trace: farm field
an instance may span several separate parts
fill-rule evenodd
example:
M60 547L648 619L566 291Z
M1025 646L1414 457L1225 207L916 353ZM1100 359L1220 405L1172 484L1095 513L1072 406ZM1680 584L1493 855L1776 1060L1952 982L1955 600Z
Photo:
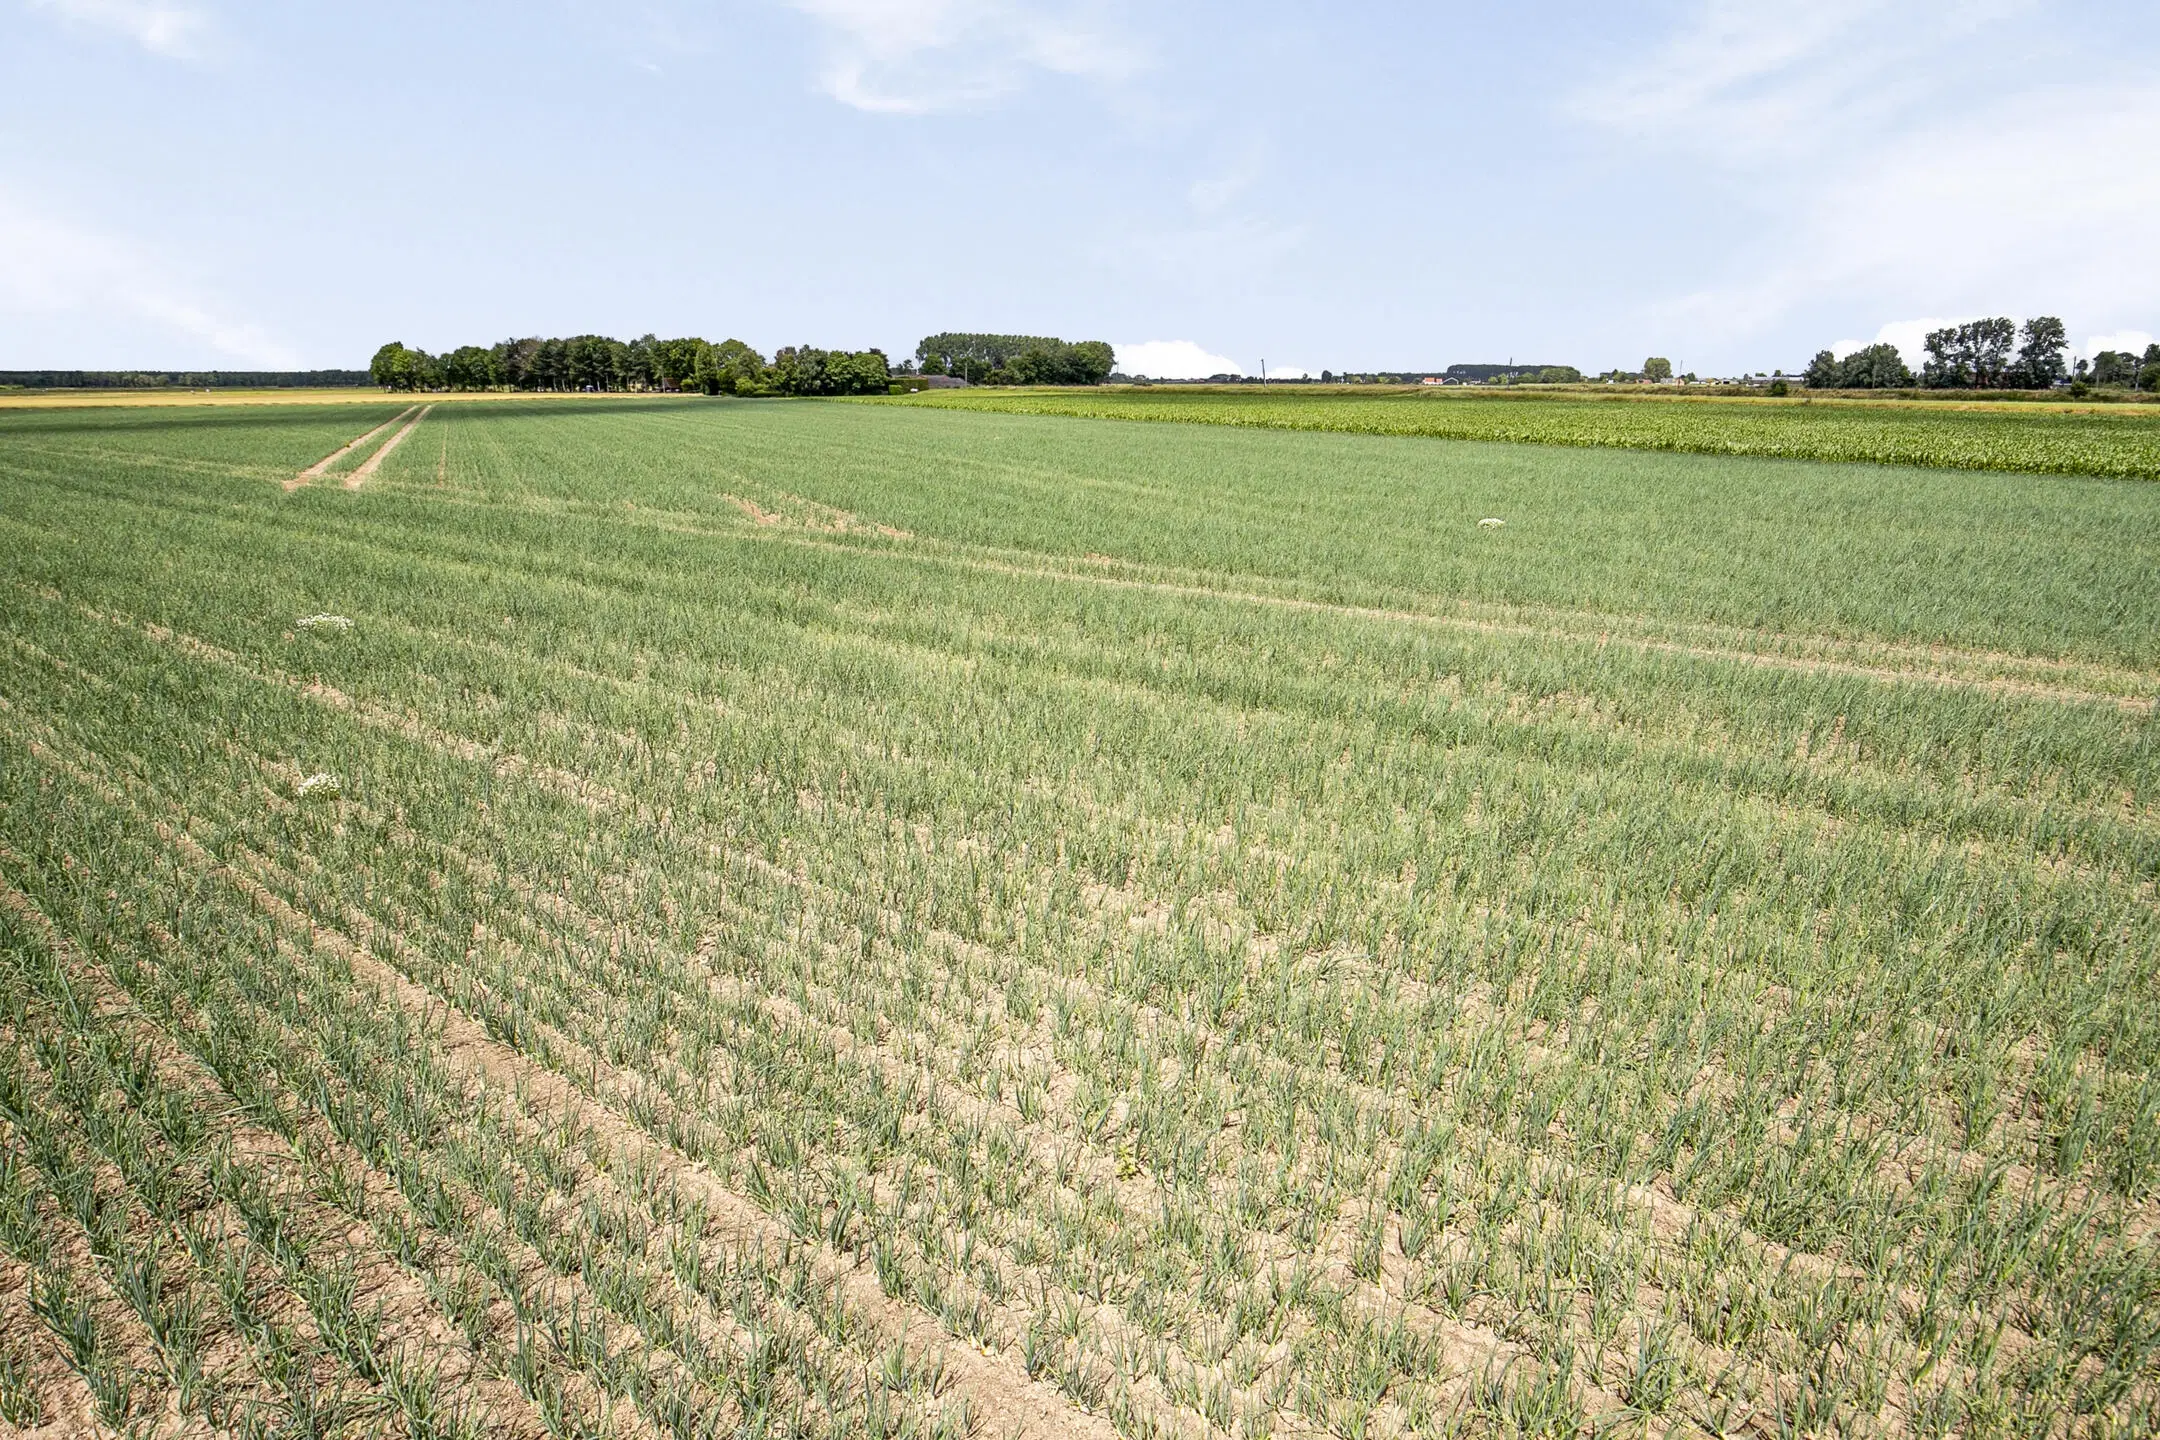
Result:
M629 400L4 410L0 433L0 1421L28 1433L437 1436L2152 1435L2160 1386L2160 487L2146 481L1005 414L942 404Z
M2101 405L1828 399L1719 399L1570 391L1525 394L1392 388L1167 386L1097 390L941 390L881 403L1130 420L1184 422L1305 430L2026 472L2160 478L2160 404Z
M189 390L170 388L57 390L0 387L0 411L19 409L50 410L82 409L175 408L288 405L316 408L339 404L380 405L384 400L383 390L371 386L363 388L305 388ZM452 403L508 401L527 404L569 399L590 405L596 396L563 392L471 391L431 395L434 401Z

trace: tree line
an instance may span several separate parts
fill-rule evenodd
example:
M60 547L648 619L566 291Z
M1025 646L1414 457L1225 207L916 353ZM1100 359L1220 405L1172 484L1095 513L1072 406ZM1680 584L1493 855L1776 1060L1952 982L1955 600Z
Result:
M744 395L838 395L887 393L897 375L953 376L978 385L1099 385L1112 373L1115 357L1111 345L1100 341L1066 342L1058 337L946 333L924 338L912 359L893 366L882 350L849 351L800 346L782 348L769 360L737 338L715 343L696 337L662 339L650 334L627 342L600 335L505 340L487 348L469 344L438 355L394 341L379 348L370 364L368 378L389 390L680 391Z
M1916 378L1896 346L1880 342L1839 358L1827 349L1817 353L1804 375L1810 388L1843 389L1933 388L1942 389L2048 389L2067 384L2074 390L2092 386L2116 386L2160 390L2160 345L2149 346L2142 358L2127 352L2101 351L2089 361L2066 362L2067 338L2064 323L2055 316L2029 318L2021 327L2007 317L1992 317L1930 331L1923 342L1928 357Z
M358 370L275 371L227 371L49 370L0 371L0 387L47 388L175 388L198 389L239 388L328 388L356 386L367 382L369 376Z
M925 338L918 346L914 359L922 374L955 376L974 384L1005 385L1100 385L1116 367L1113 347L1102 341L1067 342L1056 337L962 333L943 333Z
M744 342L734 339L713 343L697 337L662 339L650 334L627 342L599 335L504 340L490 347L466 345L436 356L396 341L379 348L367 371L371 382L393 391L507 389L536 392L699 391L708 394L767 395L839 395L888 393L892 374L885 354L877 349L855 352L804 346L783 347L769 360Z

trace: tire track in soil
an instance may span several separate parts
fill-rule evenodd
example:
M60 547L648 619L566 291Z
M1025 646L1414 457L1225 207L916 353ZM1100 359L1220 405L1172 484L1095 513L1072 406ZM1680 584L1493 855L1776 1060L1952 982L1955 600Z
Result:
M1564 609L1492 607L1502 618L1482 614L1343 602L1212 583L1161 578L1135 563L1104 555L1060 556L911 535L908 543L880 543L782 525L719 517L716 524L642 522L608 511L608 519L681 535L907 561L957 570L1087 585L1528 640L1613 647L1806 674L1838 675L1890 684L1918 684L2065 704L2105 706L2140 715L2160 709L2160 675L2103 662L1904 641L1759 631L1736 626ZM1990 667L2060 677L2064 683L1985 673ZM440 495L439 503L498 509L494 503ZM1703 637L1699 640L1672 639L1650 627Z
M423 407L364 462L343 481L344 489L357 490L375 473L385 459L406 440L432 410L433 404Z
M404 411L354 439L282 483L285 491L290 492L308 484L324 475L338 461L365 445L369 441L413 414L417 406L410 406Z
M1920 684L2067 704L2103 705L2141 716L2155 712L2154 698L1995 676L1964 674L1943 665L1952 658L1981 652L1930 651L1915 647L1882 647L1887 653L1904 654L1935 668L1903 667L1818 656L1809 656L1599 631L1590 633L1554 625L1345 603L1155 579L987 559L959 553L937 555L915 547L869 550L859 545L787 533L775 527L733 532L757 542L823 550L878 553L1019 578L1074 582L1188 599L1205 600L1522 639L1628 647L1642 652L1815 675L1836 675L1890 684ZM1989 662L2054 667L2055 661L1986 656Z

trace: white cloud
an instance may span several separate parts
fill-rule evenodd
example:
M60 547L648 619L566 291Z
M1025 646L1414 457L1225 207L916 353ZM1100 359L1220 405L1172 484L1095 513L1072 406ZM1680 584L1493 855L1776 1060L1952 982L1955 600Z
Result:
M30 0L32 7L56 12L74 23L109 31L133 40L152 53L178 59L194 59L200 55L200 40L207 28L207 18L198 10L160 0Z
M2124 330L2089 337L2084 346L2075 353L2088 359L2103 350L2110 350L2142 356L2144 350L2155 342L2152 333L2136 330Z
M63 317L74 327L122 335L129 346L172 345L249 367L280 369L298 365L293 353L257 326L221 313L174 276L155 254L131 240L95 231L40 209L19 193L0 184L0 334L19 333L29 317ZM116 355L90 364L196 364L194 357ZM6 363L24 368L56 363L50 356L9 356Z
M1127 375L1143 375L1157 379L1203 379L1216 374L1244 374L1243 367L1230 358L1208 352L1195 342L1181 340L1114 344L1118 369Z
M1092 80L1117 80L1139 68L1140 55L1092 5L1027 3L1023 0L788 0L793 7L819 21L826 31L826 56L819 83L832 98L855 108L876 113L919 114L968 108L991 102L1020 88L1031 71Z
M1889 322L1880 327L1871 340L1840 340L1828 348L1841 359L1870 345L1888 343L1896 346L1908 367L1918 371L1926 360L1925 336L1932 331L1962 324L1980 317L1968 316L1930 317Z

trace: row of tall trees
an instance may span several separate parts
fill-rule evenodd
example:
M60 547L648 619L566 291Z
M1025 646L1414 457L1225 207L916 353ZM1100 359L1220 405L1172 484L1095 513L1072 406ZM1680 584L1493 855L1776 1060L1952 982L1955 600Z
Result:
M2007 317L1987 318L1929 332L1924 343L1929 357L1922 369L1921 384L1933 388L2049 388L2068 378L2066 329L2060 318L2043 316L2027 320L2021 329Z
M924 375L954 375L975 384L1006 385L1099 385L1115 370L1114 348L1103 341L1066 342L1056 337L962 333L943 333L925 338L917 347L915 359Z
M2043 316L2026 320L2022 327L2007 317L1985 318L1928 332L1924 341L1927 357L1917 383L1930 388L2009 389L2047 389L2071 378L2065 355L2067 344L2065 325L2058 317ZM1804 375L1810 388L1902 388L1914 385L1915 377L1895 345L1878 342L1841 359L1829 350L1818 351Z
M2160 344L2150 345L2142 357L2126 351L2101 351L2089 361L2066 362L2067 336L2062 319L2042 315L2018 325L2006 317L1986 318L1930 331L1924 339L1927 358L1916 383L1929 388L2005 389L2048 389L2067 383L2073 386L2116 386L2160 390ZM1874 389L1911 387L1917 380L1893 344L1877 343L1839 359L1830 350L1819 351L1805 373L1810 388Z
M892 378L885 354L875 349L857 352L802 346L781 348L770 361L739 339L714 343L695 337L662 340L650 334L628 342L598 335L504 340L491 347L463 346L438 356L394 341L378 349L369 368L370 380L388 390L417 391L509 389L528 391L701 391L708 394L818 395L886 393Z

